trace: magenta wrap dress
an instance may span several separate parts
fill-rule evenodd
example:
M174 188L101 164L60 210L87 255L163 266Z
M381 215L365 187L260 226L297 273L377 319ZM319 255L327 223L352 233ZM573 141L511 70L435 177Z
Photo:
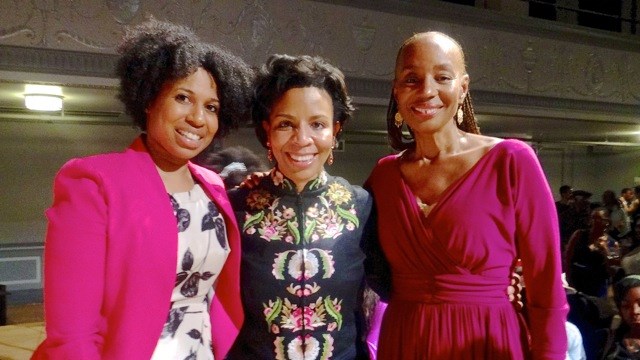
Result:
M424 216L412 191L402 178L398 155L392 155L379 160L365 186L373 191L378 217L379 243L391 269L392 287L380 334L378 360L397 359L565 359L567 346L565 323L568 307L562 283L558 225L553 198L537 158L529 146L517 140L505 140L498 143L465 174L446 189L428 215ZM524 279L526 283L528 320L526 326L523 317L509 301L506 293L517 258L522 258Z

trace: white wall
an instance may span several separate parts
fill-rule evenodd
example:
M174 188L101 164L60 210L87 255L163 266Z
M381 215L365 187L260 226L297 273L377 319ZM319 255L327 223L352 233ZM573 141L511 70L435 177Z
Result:
M2 206L0 206L0 243L41 243L44 239L45 222L44 211L51 203L53 177L62 164L71 158L108 151L123 150L135 136L136 132L133 127L120 125L61 124L49 122L20 122L0 120L0 189L2 189Z

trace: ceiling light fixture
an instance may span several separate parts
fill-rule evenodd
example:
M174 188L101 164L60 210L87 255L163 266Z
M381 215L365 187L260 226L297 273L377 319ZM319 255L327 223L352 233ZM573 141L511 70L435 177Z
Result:
M26 108L39 111L58 111L62 110L63 104L63 99L62 90L59 86L26 84L25 87L25 91L24 95Z

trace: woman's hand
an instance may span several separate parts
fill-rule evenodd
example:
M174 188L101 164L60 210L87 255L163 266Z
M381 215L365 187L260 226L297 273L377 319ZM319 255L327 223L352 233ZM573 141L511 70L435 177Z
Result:
M608 255L609 251L608 246L608 239L606 235L601 235L603 236L598 237L593 243L589 245L589 249L592 251L598 251L606 255Z
M258 185L262 178L263 178L269 174L269 172L255 172L247 176L243 182L239 184L239 187L242 188L252 189Z
M511 276L511 280L509 285L507 289L507 293L509 301L513 304L518 311L522 310L524 305L522 301L522 297L521 292L523 287L522 284L523 284L521 276L515 272L512 272Z

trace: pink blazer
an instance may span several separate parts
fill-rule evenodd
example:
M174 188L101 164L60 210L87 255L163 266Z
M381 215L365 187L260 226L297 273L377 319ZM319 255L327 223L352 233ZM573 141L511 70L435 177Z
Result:
M53 206L45 212L49 220L45 246L44 300L47 337L33 355L32 359L150 359L167 318L176 275L178 233L174 214L164 185L142 139L138 137L126 152L99 155L70 161L62 167L55 180ZM233 343L244 319L240 298L239 271L241 249L237 225L222 182L218 175L189 162L189 169L224 215L231 252L218 278L214 300L211 309L212 336L215 358L222 360Z

